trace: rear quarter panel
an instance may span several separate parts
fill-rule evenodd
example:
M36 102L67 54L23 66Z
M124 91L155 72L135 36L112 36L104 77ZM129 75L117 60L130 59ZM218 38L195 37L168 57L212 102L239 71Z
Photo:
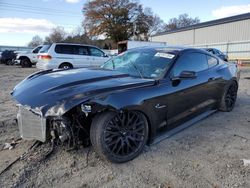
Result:
M219 99L220 99L228 85L230 85L232 81L236 81L238 85L238 82L240 77L240 73L239 69L238 69L236 64L230 63L225 62L221 60L219 64L215 70L213 74L214 74L214 77L219 78L217 81L217 85L218 95Z

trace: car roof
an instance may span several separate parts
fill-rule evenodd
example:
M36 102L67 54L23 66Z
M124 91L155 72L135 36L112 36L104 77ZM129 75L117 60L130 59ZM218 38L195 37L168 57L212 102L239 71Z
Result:
M99 48L97 46L85 44L73 43L54 43L52 44L59 45L71 45L84 46L92 47Z

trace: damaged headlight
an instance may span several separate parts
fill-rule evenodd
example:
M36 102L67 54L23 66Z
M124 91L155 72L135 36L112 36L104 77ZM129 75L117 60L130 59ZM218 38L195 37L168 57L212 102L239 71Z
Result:
M84 112L87 117L89 112L90 113L92 109L91 105L83 104L81 104L81 108L82 112Z

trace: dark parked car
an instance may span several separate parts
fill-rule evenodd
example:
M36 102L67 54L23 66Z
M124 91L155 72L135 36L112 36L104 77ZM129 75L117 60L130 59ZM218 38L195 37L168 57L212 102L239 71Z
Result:
M219 50L214 48L206 48L203 50L205 50L217 56L223 60L226 61L228 61L228 55L227 55L223 53Z
M1 63L3 63L7 65L13 65L14 63L14 61L16 57L16 52L15 54L13 50L6 50L2 52L1 57Z
M168 47L162 48L144 48L130 50L111 59L99 68L86 68L66 70L50 70L34 73L17 85L13 90L12 95L19 105L18 120L21 136L25 139L36 139L44 142L49 139L65 142L72 146L90 141L97 153L113 162L124 162L132 159L139 155L146 144L153 143L162 134L180 128L176 126L191 124L217 110L228 112L233 109L237 96L239 73L236 66L223 61L210 53L199 49Z

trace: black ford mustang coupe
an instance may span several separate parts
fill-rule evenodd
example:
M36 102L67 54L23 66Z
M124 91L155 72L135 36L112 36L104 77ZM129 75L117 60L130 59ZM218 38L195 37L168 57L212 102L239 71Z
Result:
M233 109L237 96L239 73L236 65L225 62L212 54L199 49L176 47L168 47L154 48L149 47L130 50L113 58L100 67L63 70L48 70L35 73L26 78L13 89L12 96L18 103L19 109L17 117L21 136L25 139L35 139L44 142L48 140L56 140L60 142L67 142L69 146L74 147L80 143L91 144L98 154L113 162L125 162L134 158L140 154L144 146L153 142L163 135L184 125L191 124L217 110L228 112Z

